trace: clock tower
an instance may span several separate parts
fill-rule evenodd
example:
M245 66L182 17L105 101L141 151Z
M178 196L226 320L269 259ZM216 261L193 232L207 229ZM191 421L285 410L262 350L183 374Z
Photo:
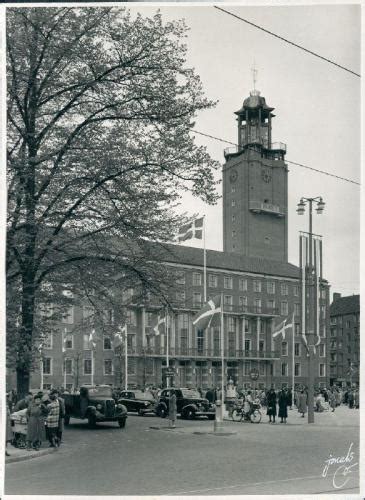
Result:
M282 143L272 143L272 121L274 108L269 107L258 91L254 89L244 101L241 109L236 112L238 125L238 147L227 148L224 152L226 162L223 167L223 225L224 251L237 253L248 256L286 262L288 258L287 181L288 170L285 161L286 145Z

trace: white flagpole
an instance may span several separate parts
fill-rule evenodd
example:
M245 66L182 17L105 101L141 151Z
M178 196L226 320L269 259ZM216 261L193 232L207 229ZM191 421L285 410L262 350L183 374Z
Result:
M295 379L295 329L294 318L294 314L293 312L292 323L292 401L294 401Z
M124 340L125 356L125 389L127 392L128 388L128 350L127 331L127 325L125 325L125 336Z
M168 310L166 307L165 312L165 317L166 337L166 365L168 371L169 369L169 334L168 330L169 326L169 321ZM170 378L168 375L166 378L166 384L167 388L170 386L169 381L170 383Z
M203 217L203 262L204 270L203 274L204 284L204 302L208 301L207 300L207 285L206 266L206 242L205 215Z
M224 410L224 327L223 306L223 293L221 293L221 361L222 383L221 398L222 418L223 420Z
M65 327L62 341L62 351L64 355L64 361L63 359L64 369L64 390L66 390L66 362L65 345L66 335L67 331Z
M43 353L41 353L40 371L40 388L43 392Z
M94 361L93 350L93 346L91 346L91 384L93 387L94 383Z

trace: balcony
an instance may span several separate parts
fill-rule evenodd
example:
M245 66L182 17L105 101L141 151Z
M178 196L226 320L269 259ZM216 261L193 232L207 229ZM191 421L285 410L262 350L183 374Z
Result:
M194 348L177 347L168 349L170 358L188 359L192 358L197 359L221 359L221 354L220 349L202 349ZM226 349L224 352L224 356L225 360L237 360L248 359L269 360L280 359L280 355L279 351L267 351L245 350ZM166 348L152 347L139 348L135 347L133 348L128 348L128 355L134 355L144 357L166 357Z
M240 306L228 304L223 304L223 310L224 314L231 313L229 314L243 317L251 316L272 318L280 315L278 308L274 308L262 306ZM172 303L172 306L176 312L180 310L185 311L191 311L196 312L203 307L204 303L192 303L188 300L183 301L176 301Z
M281 211L279 206L270 203L266 203L258 201L250 201L249 208L250 211L254 213L263 213L275 216L275 217L282 218L286 215Z
M286 144L281 142L275 142L271 144L271 148L268 148L261 143L258 141L243 145L240 147L237 145L228 147L224 149L224 156L227 160L228 157L236 155L247 149L256 151L261 152L261 156L265 158L276 160L283 160L287 150Z

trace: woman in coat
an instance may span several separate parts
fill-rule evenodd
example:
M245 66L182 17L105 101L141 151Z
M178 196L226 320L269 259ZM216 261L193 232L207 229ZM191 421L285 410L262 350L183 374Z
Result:
M43 412L41 406L41 397L38 393L34 398L34 400L30 402L27 411L27 418L28 422L27 429L27 434L26 438L27 442L27 449L31 450L32 446L36 451L40 448L42 441L46 440L44 422L44 417Z
M332 407L332 412L334 412L337 404L336 397L336 395L334 391L332 391L334 390L330 391L328 396L329 398L329 402L331 409Z
M307 409L307 395L304 390L301 390L298 399L298 412L303 414L301 415L304 419L304 414L306 413Z
M177 404L175 390L171 390L169 401L169 420L170 426L171 428L175 428L175 424L177 411Z
M267 414L269 417L269 421L271 424L271 422L275 423L276 409L276 400L277 400L275 391L272 387L268 393L267 398Z
M281 419L280 423L286 423L286 420L288 416L287 411L288 401L288 397L287 392L283 389L282 389L279 394L278 399L279 410L278 415Z

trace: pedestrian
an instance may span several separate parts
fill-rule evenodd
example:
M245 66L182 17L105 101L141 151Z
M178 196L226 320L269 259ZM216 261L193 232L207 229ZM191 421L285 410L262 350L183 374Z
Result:
M359 408L359 392L356 388L353 393L353 401L354 399L353 404L354 408L357 409Z
M276 411L276 404L277 400L276 395L274 388L271 388L267 395L267 414L269 417L269 423L275 423Z
M332 407L332 412L334 412L336 407L337 402L336 399L336 395L334 391L335 390L330 390L328 395L329 397L329 402L331 409Z
M50 443L50 447L57 447L59 443L58 444L58 439L57 435L59 426L60 404L57 398L57 390L53 389L50 393L49 398L50 398L50 402L47 407L48 413L46 423L48 434L48 439Z
M170 393L169 402L169 416L168 414L170 428L175 428L175 424L177 411L177 401L175 391L173 388Z
M283 388L279 393L278 399L278 403L279 409L278 415L281 419L280 423L287 423L286 420L288 416L287 411L288 401L288 397L287 392Z
M288 405L290 408L290 410L292 410L293 402L293 394L291 389L290 389L287 391L287 395Z
M301 415L304 419L304 415L307 411L307 396L306 392L302 389L299 394L298 399L298 412L303 414Z
M13 434L11 424L11 417L10 419L11 414L9 405L11 404L11 395L9 395L9 401L7 398L6 413L6 426L5 449L5 454L6 456L10 456L10 454L7 449L8 443L12 441L13 439Z
M13 410L13 412L15 412L26 409L28 406L30 401L32 400L33 396L32 392L28 392L28 393L24 398L19 400L16 404Z
M352 390L351 389L348 393L347 399L348 403L348 407L351 409L353 409L354 405L354 395Z
M63 398L58 394L57 393L57 398L60 404L59 421L59 422L57 433L58 443L59 447L62 441L62 436L64 428L64 418L66 413L65 410L65 402Z
M29 404L27 410L27 434L26 438L27 444L27 450L33 449L37 450L41 447L42 441L46 439L44 421L44 416L41 404L43 394L39 393L34 396L34 398Z

